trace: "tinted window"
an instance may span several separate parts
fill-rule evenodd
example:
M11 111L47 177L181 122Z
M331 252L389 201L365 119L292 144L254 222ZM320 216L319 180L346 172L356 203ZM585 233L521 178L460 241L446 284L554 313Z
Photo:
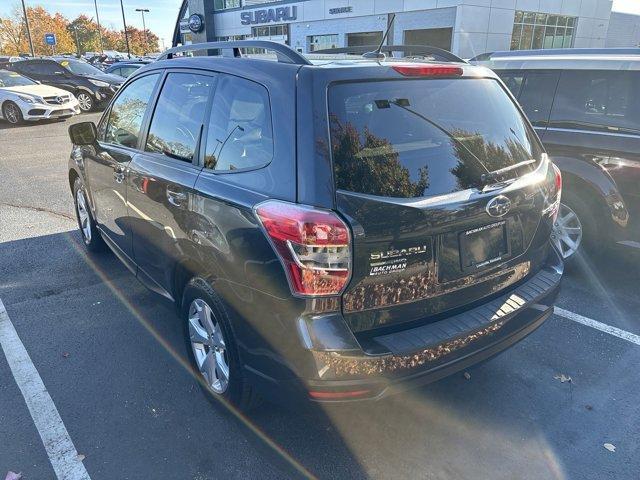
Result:
M171 73L167 77L157 102L147 139L146 150L152 152L161 153L171 157L186 161L192 161L201 131L208 99L211 93L214 77L185 73Z
M42 61L40 62L35 62L27 64L23 67L25 72L43 75L52 75L66 73L65 69L56 62L52 61Z
M490 79L432 79L340 84L329 88L330 127L332 154L337 188L368 194L407 198L448 193L458 190L479 186L481 174L532 159L540 159L541 151L535 135L527 125L519 111L498 82Z
M107 125L105 136L105 141L109 143L117 144L133 148L137 147L138 140L142 121L159 74L153 74L141 78L133 82L124 88L112 105Z
M551 124L558 127L617 130L621 129L640 133L640 84L638 72L609 71L567 71L562 73L558 88L551 118Z
M524 80L524 73L511 73L497 72L505 84L516 98L520 95L520 91Z
M133 73L141 67L136 67L130 66L128 67L122 67L116 71L114 73L121 76L125 77L125 78L130 76Z
M215 94L206 145L205 167L218 170L231 170L251 168L264 165L270 162L273 156L273 140L270 105L267 91L263 86L241 78L226 75L221 77Z
M528 72L523 83L518 100L532 124L539 126L546 125L548 120L553 101L555 91L558 81L558 72Z

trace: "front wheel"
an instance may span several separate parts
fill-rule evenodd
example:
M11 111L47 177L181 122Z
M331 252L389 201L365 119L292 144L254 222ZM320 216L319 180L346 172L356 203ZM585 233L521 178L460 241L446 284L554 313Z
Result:
M81 181L78 177L74 183L74 199L76 215L83 242L88 250L94 252L103 251L106 246L98 230L92 215L86 195L86 191Z
M79 105L80 109L84 112L89 112L93 110L94 106L94 101L93 97L89 94L85 92L80 92L76 95Z
M3 116L10 124L17 125L22 123L24 119L22 112L18 105L11 101L8 101L3 104L2 109Z

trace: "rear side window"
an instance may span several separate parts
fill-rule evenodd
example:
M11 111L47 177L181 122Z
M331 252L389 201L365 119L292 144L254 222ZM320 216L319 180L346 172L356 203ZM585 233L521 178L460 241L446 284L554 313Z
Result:
M211 94L214 77L187 73L170 73L167 77L158 99L147 138L145 150L151 152L159 153L172 158L189 162L193 159L200 135L208 100Z
M531 72L526 74L518 99L522 107L532 124L538 126L546 126L548 121L559 76L559 72Z
M270 102L266 88L254 82L229 75L222 75L216 89L207 137L205 159L205 168L228 171L259 167L268 164L273 156L273 138Z
M542 153L537 139L517 108L498 82L491 79L430 79L336 84L329 88L329 115L332 155L336 187L343 190L381 196L408 198L443 194L479 186L481 174L533 159L539 160Z
M561 76L551 117L551 125L559 127L601 130L621 130L640 134L640 94L640 79L639 72L617 71L564 71Z
M105 134L105 142L124 146L132 148L137 148L141 125L147 106L153 92L154 87L160 74L153 74L138 79L126 86L113 103L110 111Z

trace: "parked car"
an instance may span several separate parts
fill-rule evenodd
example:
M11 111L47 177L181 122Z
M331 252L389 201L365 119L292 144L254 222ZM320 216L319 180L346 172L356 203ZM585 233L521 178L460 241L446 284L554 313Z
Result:
M68 171L82 239L90 252L109 246L144 285L177 303L194 369L208 393L246 408L259 396L296 402L301 398L324 402L376 399L403 388L434 381L502 351L535 330L550 315L563 270L561 257L548 240L560 201L561 175L548 159L533 129L496 75L458 60L445 63L365 58L314 63L289 47L273 42L247 41L198 44L174 48L130 77L96 125L87 121L69 127L73 146ZM241 47L275 50L279 61L236 57ZM185 50L222 50L225 56L171 58Z
M117 62L111 65L105 69L105 73L116 75L127 78L133 73L145 65L146 65L152 62L149 60L141 60L137 61L127 61Z
M61 89L40 84L15 72L0 69L0 117L12 124L19 124L25 121L59 118L67 118L80 112L78 101L73 94Z
M521 104L536 129L552 159L562 170L564 182L561 209L553 236L554 241L565 258L573 257L585 247L593 252L598 252L607 246L620 246L632 249L640 249L640 95L640 49L561 49L535 51L497 52L481 56L479 63L492 69L501 77Z
M83 61L70 58L62 57L60 58L41 58L24 60L10 64L10 69L46 85L54 86L73 93L79 102L80 108L85 113L106 106L124 80L120 76L108 75Z

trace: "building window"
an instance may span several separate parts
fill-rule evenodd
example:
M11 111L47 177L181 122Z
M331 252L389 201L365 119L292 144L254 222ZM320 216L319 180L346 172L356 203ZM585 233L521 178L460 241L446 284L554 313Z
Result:
M241 7L241 0L214 0L214 10L222 10Z
M348 33L346 36L346 40L347 46L377 46L381 43L383 36L382 30L377 32L370 32Z
M288 35L288 25L278 25L266 26L252 27L252 37L274 37L278 36L280 37Z
M329 49L338 47L339 36L336 34L328 34L326 35L319 35L307 36L307 46L308 52L313 52L318 50Z
M511 46L511 50L541 49L560 48L569 48L573 46L575 31L577 24L577 18L568 16L532 12L516 11L515 15Z

